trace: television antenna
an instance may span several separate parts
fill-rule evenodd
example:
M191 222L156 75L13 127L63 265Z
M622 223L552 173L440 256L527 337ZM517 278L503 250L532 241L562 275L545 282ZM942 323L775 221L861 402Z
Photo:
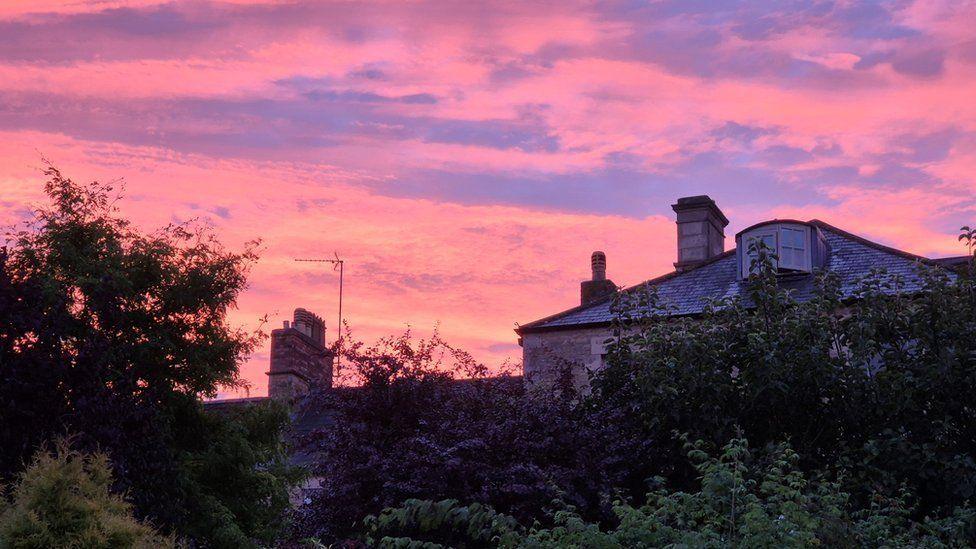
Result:
M338 352L336 356L337 361L336 365L337 373L341 365L342 341L342 324L343 318L342 314L343 290L344 260L340 259L336 251L333 258L329 259L309 258L297 258L293 260L299 262L322 263L331 263L334 271L339 270L339 293L338 316L339 319L337 328L338 332L337 344L338 342Z

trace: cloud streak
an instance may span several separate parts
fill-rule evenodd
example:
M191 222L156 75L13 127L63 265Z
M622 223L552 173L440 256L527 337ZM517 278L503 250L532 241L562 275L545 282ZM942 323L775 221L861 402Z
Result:
M39 197L38 156L47 154L76 178L128 178L127 213L145 227L201 216L231 243L263 237L266 250L234 320L251 327L265 312L282 319L297 305L317 310L334 325L334 275L296 267L291 257L340 253L349 260L349 319L366 338L411 326L424 330L440 322L442 333L490 363L517 356L512 326L572 305L593 248L608 251L613 280L630 284L666 271L674 259L671 203L679 196L710 193L732 219L732 232L771 216L818 218L921 254L954 254L954 230L976 218L976 102L976 36L971 26L976 6L958 2L796 0L777 4L741 1L569 2L514 3L198 1L190 2L102 2L9 4L0 13L0 223L22 220ZM264 391L265 348L244 368L257 393Z

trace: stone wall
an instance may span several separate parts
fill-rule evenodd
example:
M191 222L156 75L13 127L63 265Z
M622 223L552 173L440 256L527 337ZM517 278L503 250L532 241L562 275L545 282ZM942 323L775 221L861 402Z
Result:
M607 328L589 328L583 329L524 334L522 338L523 356L523 369L526 382L531 385L544 384L551 384L557 379L561 367L567 366L571 368L574 383L578 388L585 389L588 385L588 373L601 369L604 365L604 357L606 350L606 342L611 336L611 331Z

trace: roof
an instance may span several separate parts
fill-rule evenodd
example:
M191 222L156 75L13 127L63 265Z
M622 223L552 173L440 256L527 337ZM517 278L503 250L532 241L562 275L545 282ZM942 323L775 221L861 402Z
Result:
M841 298L853 298L862 279L877 269L885 270L889 275L900 278L903 283L899 290L909 292L922 290L922 279L917 267L919 263L935 266L955 265L957 258L933 260L875 243L818 220L807 222L822 230L829 250L826 269L839 277ZM747 300L747 286L739 279L736 249L731 249L689 270L669 273L623 291L627 292L649 285L655 287L662 305L667 307L671 316L690 316L701 314L709 302L717 299L739 297ZM519 327L516 331L521 334L602 326L609 324L615 318L611 308L613 295L583 306L579 306ZM795 276L782 278L781 285L792 292L793 298L799 301L809 300L815 293L815 285L812 276Z
M225 399L204 400L203 404L205 410L222 413L230 411L234 411L243 407L262 403L269 398L261 395L260 397L231 398Z

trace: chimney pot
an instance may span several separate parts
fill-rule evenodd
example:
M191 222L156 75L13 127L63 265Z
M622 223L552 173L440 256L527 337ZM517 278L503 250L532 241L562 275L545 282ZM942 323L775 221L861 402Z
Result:
M581 305L585 305L601 299L616 292L617 288L615 284L606 278L606 254L601 251L594 251L591 256L591 263L592 275L591 280L581 282Z
M591 257L592 277L592 281L599 281L606 280L606 270L607 262L605 253L601 251L594 251Z

